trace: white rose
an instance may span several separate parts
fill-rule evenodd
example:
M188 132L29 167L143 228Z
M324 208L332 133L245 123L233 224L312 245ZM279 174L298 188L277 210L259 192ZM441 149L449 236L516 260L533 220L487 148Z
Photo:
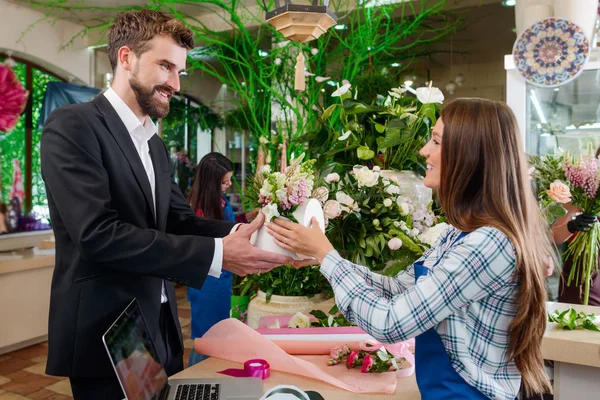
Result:
M376 227L380 226L380 222L379 219L374 219L372 222L375 227Z
M424 243L428 244L429 246L433 246L439 237L449 226L447 223L440 223L430 228L419 236L419 240Z
M433 87L422 87L416 89L416 95L419 101L424 104L433 103L437 103L442 104L444 100L444 96L440 89Z
M367 187L371 187L375 186L378 182L379 178L379 173L371 171L368 167L363 167L358 170L355 174L359 187L365 186Z
M325 179L326 183L330 184L334 182L338 182L340 179L340 177L338 173L331 173L327 175Z
M389 208L392 204L392 200L388 198L386 198L383 202L384 206Z
M278 210L277 204L273 203L269 204L262 208L262 212L265 216L265 221L270 222L275 218L279 217L280 215L279 211Z
M413 228L410 232L410 235L414 237L417 237L420 233L420 232L417 228Z
M342 211L351 212L356 211L360 211L360 209L354 199L345 193L341 191L340 191L336 193L336 199L341 205Z
M342 211L341 206L339 202L335 200L329 200L325 202L323 209L324 215L325 215L327 219L334 219L340 216Z
M398 238L393 238L388 241L388 247L392 250L397 250L401 248L403 244L402 240Z
M329 191L326 187L322 186L313 191L312 196L320 202L323 203L327 200L329 195Z
M402 216L407 216L410 210L409 209L409 205L406 203L402 203L398 205L399 207L399 211Z
M291 318L288 324L289 329L290 328L308 328L312 325L311 324L310 318L306 315L300 312L298 312Z
M373 169L374 172L378 172L382 169L378 166L374 166Z
M391 184L387 186L385 190L386 192L387 193L391 195L396 195L400 193L400 187L394 184Z

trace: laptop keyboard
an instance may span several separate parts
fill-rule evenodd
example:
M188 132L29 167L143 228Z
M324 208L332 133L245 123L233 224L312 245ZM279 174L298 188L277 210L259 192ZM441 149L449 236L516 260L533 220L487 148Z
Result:
M175 400L219 400L220 384L179 384L176 391Z

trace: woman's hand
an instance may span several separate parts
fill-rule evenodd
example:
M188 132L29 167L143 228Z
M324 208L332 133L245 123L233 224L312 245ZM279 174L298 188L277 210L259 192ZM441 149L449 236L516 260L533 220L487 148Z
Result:
M266 224L267 232L273 236L276 244L285 249L300 254L315 258L320 264L324 258L333 248L331 244L320 228L317 220L313 217L311 221L311 226L308 228L298 224L278 218L274 222Z

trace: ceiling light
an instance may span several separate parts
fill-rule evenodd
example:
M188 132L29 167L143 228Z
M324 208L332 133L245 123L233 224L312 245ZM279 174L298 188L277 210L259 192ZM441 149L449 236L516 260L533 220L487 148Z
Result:
M506 7L511 7L515 6L516 2L516 0L502 0L502 5Z
M407 80L403 83L406 87L410 87L412 86L414 82L411 80Z
M269 54L269 53L263 50L259 49L258 52L259 56L263 57L267 57Z
M346 30L347 28L345 24L338 24L334 26L334 29L337 30Z
M337 86L337 83L331 80L330 80L326 82L328 83L327 84L334 87Z
M392 67L399 67L403 64L397 62L395 62L389 65Z

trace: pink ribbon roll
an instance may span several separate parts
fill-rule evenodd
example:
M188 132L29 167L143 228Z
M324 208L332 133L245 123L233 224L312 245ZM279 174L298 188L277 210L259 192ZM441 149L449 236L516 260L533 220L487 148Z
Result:
M411 367L395 371L398 377L407 377L413 375L415 368L415 359L413 354L408 348L415 345L415 341L414 338L398 343L385 345L374 340L367 340L360 342L360 349L371 352L375 349L374 348L386 350L396 358L402 357L407 360Z
M243 369L228 369L217 372L219 373L235 377L258 377L264 380L270 377L270 366L268 362L263 359L252 359L245 362Z

